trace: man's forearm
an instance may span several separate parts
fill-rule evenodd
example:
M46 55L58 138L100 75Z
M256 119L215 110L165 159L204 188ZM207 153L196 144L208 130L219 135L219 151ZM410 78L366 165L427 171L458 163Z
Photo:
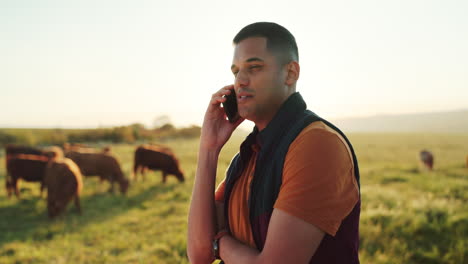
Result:
M219 151L212 151L200 149L198 159L198 166L193 189L188 221L188 234L187 249L189 258L192 263L211 263L213 259L212 250L212 240L216 231L216 218L214 196L216 173Z
M220 243L219 241L220 247L220 256L222 260L226 263L231 264L238 264L236 263L246 264L261 263L260 252L256 249L250 247L242 243L231 236L227 235L222 237Z

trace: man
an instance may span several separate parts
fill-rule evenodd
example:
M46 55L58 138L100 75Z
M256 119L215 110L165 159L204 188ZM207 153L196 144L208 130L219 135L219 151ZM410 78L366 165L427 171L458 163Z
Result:
M274 23L259 22L246 26L234 38L234 56L231 68L236 81L214 93L205 114L200 141L197 172L193 189L188 226L188 257L192 263L210 263L218 258L228 263L358 263L358 232L360 204L358 164L350 143L336 127L307 110L305 103L295 89L300 71L297 46L294 38L288 30ZM253 131L241 145L239 154L232 160L225 179L215 191L215 185L218 155L236 127L245 119L252 120L256 124ZM221 104L235 89L240 119L233 123L227 121Z

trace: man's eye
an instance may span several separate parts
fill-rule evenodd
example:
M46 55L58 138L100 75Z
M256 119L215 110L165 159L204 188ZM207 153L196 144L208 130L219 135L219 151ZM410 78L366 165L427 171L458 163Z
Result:
M236 71L232 73L234 74L232 75L237 76L238 72L239 71Z

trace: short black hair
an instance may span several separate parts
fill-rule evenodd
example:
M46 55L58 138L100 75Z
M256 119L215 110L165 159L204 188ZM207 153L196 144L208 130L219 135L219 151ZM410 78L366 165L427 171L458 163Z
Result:
M267 42L267 49L271 52L279 56L279 61L286 64L293 60L299 61L298 48L294 37L287 29L280 25L272 22L257 22L246 26L237 33L233 40L233 44L236 45L240 43L241 41L251 37L262 37L266 38Z

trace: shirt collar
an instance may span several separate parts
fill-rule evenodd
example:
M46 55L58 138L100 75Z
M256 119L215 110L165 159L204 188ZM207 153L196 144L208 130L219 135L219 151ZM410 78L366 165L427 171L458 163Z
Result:
M288 127L293 119L306 109L306 104L301 95L297 92L295 92L283 103L273 118L262 131L258 131L258 128L255 126L252 131L247 137L241 145L240 150L240 161L244 166L250 159L253 152L252 145L257 144L261 153L263 149L275 143L275 139L281 137Z
M282 105L278 111L273 118L263 130L258 132L258 130L255 126L254 130L257 134L256 138L258 144L262 147L269 144L273 143L275 139L282 135L284 131L288 128L292 121L297 115L305 110L307 106L300 93L296 92L289 97Z

